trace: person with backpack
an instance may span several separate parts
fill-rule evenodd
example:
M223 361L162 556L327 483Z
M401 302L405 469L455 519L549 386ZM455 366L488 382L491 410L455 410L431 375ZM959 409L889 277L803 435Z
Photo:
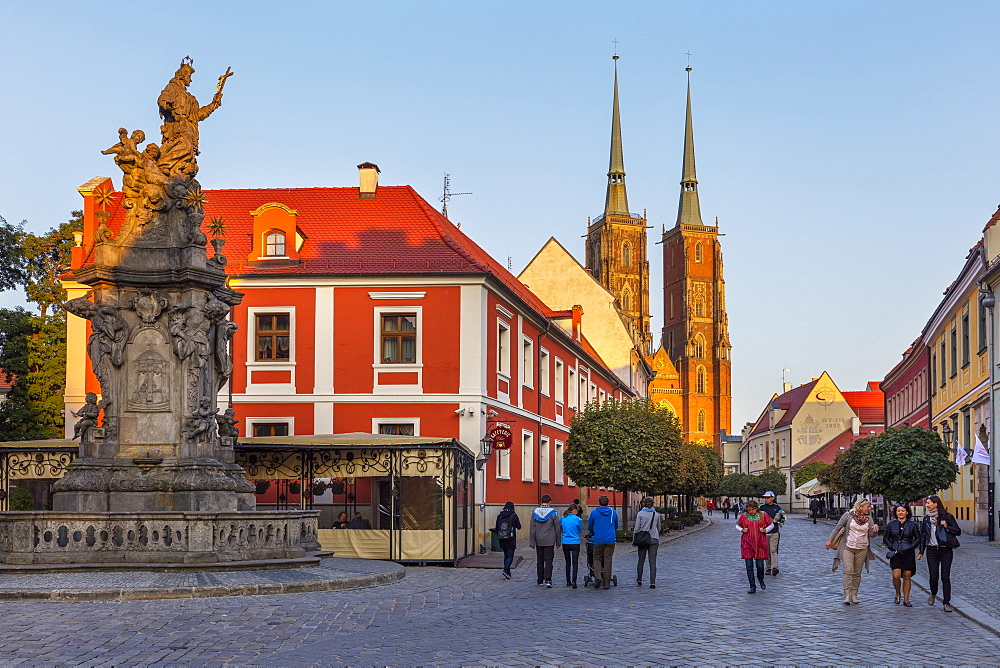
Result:
M937 597L939 581L942 587L942 600L944 612L952 612L953 608L950 603L951 595L951 571L954 555L954 549L960 546L958 538L962 532L953 515L947 511L939 495L931 495L923 502L926 512L921 524L921 537L918 560L922 560L926 552L930 587L930 594L927 605L933 605Z
M588 529L594 549L594 564L597 577L595 584L595 590L599 590L603 584L604 589L609 589L611 584L613 556L617 537L617 532L619 524L618 515L615 509L609 507L609 496L601 495L598 500L599 507L593 510L588 519Z
M637 514L633 534L633 543L638 549L637 579L636 583L638 587L642 585L644 563L648 556L650 581L649 589L655 589L656 571L656 560L661 522L660 514L654 508L654 501L652 497L645 497L642 502L642 506Z
M494 529L504 556L502 576L506 579L512 578L510 570L513 562L516 544L516 531L522 527L514 508L513 502L507 501L497 518Z
M561 521L562 533L562 547L565 559L566 583L567 587L577 588L578 565L580 550L582 527L582 509L578 504L572 503L564 513Z
M540 506L533 511L531 516L529 534L529 546L536 550L537 585L552 588L551 580L555 548L559 546L561 541L561 523L558 512L549 506L551 495L545 494L541 498Z

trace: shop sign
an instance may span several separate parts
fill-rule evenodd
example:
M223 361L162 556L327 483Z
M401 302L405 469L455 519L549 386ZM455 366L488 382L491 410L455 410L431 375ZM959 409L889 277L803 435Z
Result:
M494 441L494 449L505 450L510 449L512 442L512 433L510 427L506 425L497 425L492 428L489 433L489 437Z

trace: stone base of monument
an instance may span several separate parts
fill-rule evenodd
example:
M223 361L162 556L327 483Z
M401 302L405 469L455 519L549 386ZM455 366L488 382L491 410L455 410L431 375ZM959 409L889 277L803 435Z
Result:
M7 564L107 564L110 569L119 564L141 564L158 568L195 564L225 568L249 561L257 562L257 568L266 568L270 561L276 567L288 567L289 560L299 560L320 549L316 529L319 511L178 512L162 511L120 513L85 513L50 511L4 512L0 525L0 562Z

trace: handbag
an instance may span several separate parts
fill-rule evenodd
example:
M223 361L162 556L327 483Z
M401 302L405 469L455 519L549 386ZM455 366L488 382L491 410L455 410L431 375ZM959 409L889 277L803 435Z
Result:
M632 545L638 547L648 547L652 542L652 537L650 531L646 530L641 531L636 531L633 536ZM649 530L651 530L655 523L655 517L651 519Z

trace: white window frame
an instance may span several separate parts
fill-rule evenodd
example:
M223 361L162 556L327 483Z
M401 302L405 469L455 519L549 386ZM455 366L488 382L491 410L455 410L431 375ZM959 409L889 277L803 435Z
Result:
M496 469L496 478L499 480L510 480L510 464L511 454L510 449L502 449L497 450Z
M264 232L261 248L263 252L259 259L265 260L278 259L288 259L287 251L288 243L288 236L284 230L271 228ZM268 240L270 235L280 234L282 238L281 245L284 253L280 255L273 255L268 253L268 248L269 244Z
M544 435L539 437L539 481L542 483L550 483L550 467L551 463L550 458L550 441L549 437Z
M246 347L245 366L247 370L246 389L247 394L294 394L296 385L296 355L297 341L296 306L259 306L247 308L247 325L248 333ZM289 360L256 361L256 317L260 314L282 314L287 313L289 317ZM260 370L289 371L289 383L253 383L253 373L255 369Z
M294 417L288 416L270 417L262 416L250 417L244 418L245 430L246 436L252 436L254 426L258 424L287 423L289 436L295 435L294 424Z
M521 475L523 482L534 482L534 433L529 430L522 430L521 447L522 470Z
M497 339L496 343L497 361L497 372L509 380L510 377L510 352L511 326L509 322L503 320L498 318L497 323ZM506 354L504 354L504 348L506 348Z
M603 404L607 400L607 396L606 392L602 389L599 392L598 404Z
M578 404L579 386L576 379L576 369L573 367L569 367L568 382L569 396L568 400L569 408L576 410L578 410Z
M555 440L555 459L554 463L555 467L554 476L556 485L565 485L564 456L564 442L559 440Z
M423 326L422 306L399 305L395 306L373 306L374 321L373 356L373 368L385 371L415 371L423 368L422 358ZM382 316L390 314L408 315L412 313L416 318L416 361L412 363L381 363L381 350Z
M379 434L379 427L383 424L412 424L414 428L414 436L420 436L420 418L416 417L381 417L377 418L372 418L372 434Z
M565 365L563 361L557 357L554 360L555 365L554 374L555 390L554 395L556 403L560 405L565 405Z
M540 348L539 358L539 391L546 396L550 396L551 389L550 386L550 380L549 367L550 363L549 356L549 352L544 348Z
M534 342L529 336L522 336L521 349L521 381L523 386L532 389L534 388L534 369L535 365L534 354Z

